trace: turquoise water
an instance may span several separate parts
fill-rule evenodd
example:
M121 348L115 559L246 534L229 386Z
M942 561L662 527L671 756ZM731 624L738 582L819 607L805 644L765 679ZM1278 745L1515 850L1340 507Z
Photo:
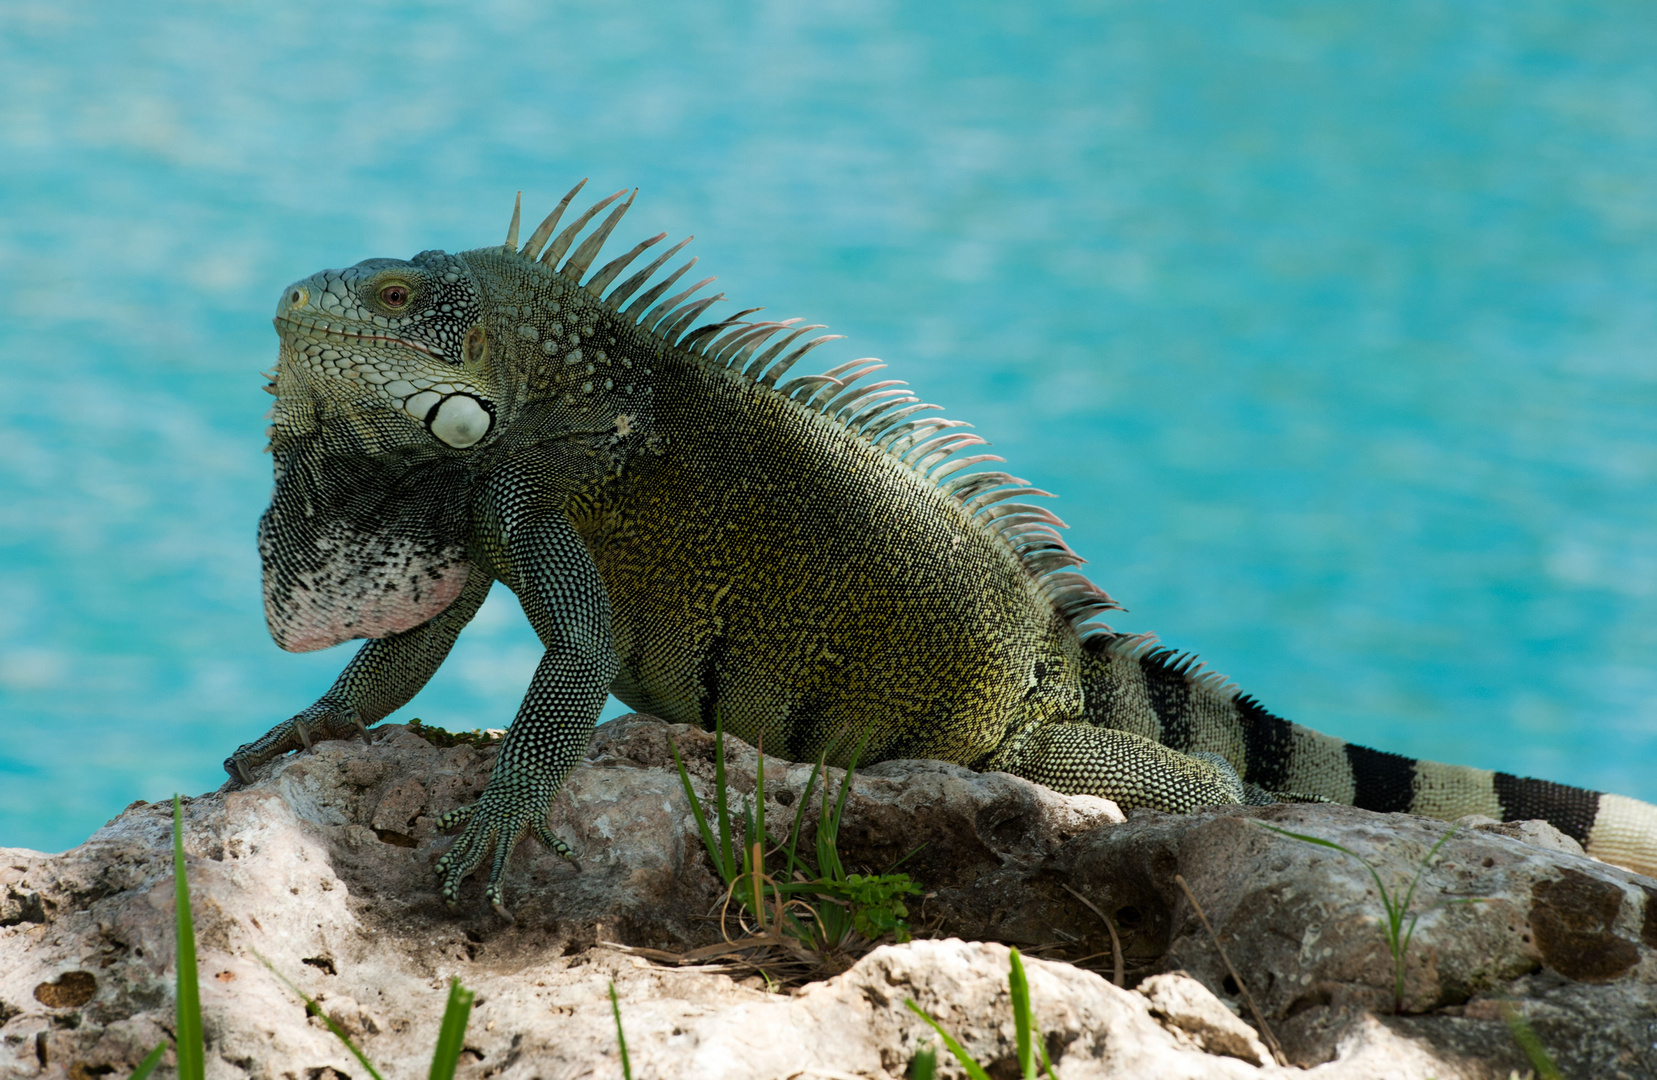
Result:
M269 490L258 373L276 354L269 316L285 282L369 256L499 243L518 187L536 214L585 174L596 191L642 186L625 235L686 234L731 297L850 334L822 363L876 354L995 443L1016 473L1053 492L1094 577L1132 610L1113 622L1195 650L1283 715L1384 748L1657 798L1657 11L1636 2L1205 3L440 4L120 5L15 0L0 7L0 775L0 844L56 849L75 842L130 801L217 786L227 751L315 699L347 654L284 655L263 630L253 529ZM537 647L509 595L495 595L411 714L454 728L505 724L529 678Z

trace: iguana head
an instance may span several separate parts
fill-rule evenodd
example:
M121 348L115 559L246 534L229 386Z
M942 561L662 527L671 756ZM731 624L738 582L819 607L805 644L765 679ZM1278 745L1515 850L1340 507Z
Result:
M633 431L650 394L648 363L661 347L679 341L692 320L718 296L686 301L708 281L660 300L694 259L646 290L624 311L620 308L683 243L611 289L624 267L663 236L645 241L583 280L605 239L633 200L624 201L577 244L582 229L625 191L607 197L553 235L577 185L520 248L516 210L504 245L455 254L428 250L408 260L371 259L345 269L323 271L285 287L274 317L282 348L271 391L277 398L269 431L277 486L259 527L267 621L277 643L290 650L317 649L356 637L380 637L412 628L434 617L458 596L470 570L466 556L471 481L488 462L521 446L586 433Z
M322 271L283 289L274 320L281 342L270 433L277 485L260 527L267 623L278 644L295 652L326 647L354 637L380 637L412 628L436 615L457 597L466 579L466 459L497 430L498 381L490 363L485 298L461 257L427 251L410 260L372 259L345 269Z
M342 270L326 270L287 286L280 298L274 322L283 344L276 382L278 401L273 418L273 445L280 446L286 438L308 436L331 422L358 430L365 452L466 450L484 440L495 427L498 392L488 361L489 335L484 323L485 298L462 258L431 250L409 260L371 259Z

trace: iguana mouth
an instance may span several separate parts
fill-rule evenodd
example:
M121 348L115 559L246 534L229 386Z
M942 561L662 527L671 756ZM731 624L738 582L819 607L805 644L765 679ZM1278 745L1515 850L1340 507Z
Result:
M288 315L278 315L273 318L273 324L277 327L279 334L284 330L308 332L341 341L358 341L401 345L440 359L447 359L442 349L389 334L360 332L320 320L314 320Z

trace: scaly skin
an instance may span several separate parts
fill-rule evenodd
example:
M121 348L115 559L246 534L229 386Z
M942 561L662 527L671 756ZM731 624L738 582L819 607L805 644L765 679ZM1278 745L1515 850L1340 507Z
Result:
M1004 473L960 471L996 457L961 454L981 442L891 381L858 384L881 366L869 360L780 383L781 373L822 340L791 324L730 321L689 329L712 299L665 296L689 264L651 286L665 256L611 290L622 269L660 236L588 277L587 271L630 198L578 244L582 230L617 192L553 238L558 212L520 248L516 214L507 244L454 255L434 252L321 273L285 289L275 322L282 340L271 434L278 486L260 529L268 624L285 649L315 649L355 637L370 638L323 699L226 761L233 778L317 738L350 737L407 701L433 673L495 580L514 590L546 649L480 800L440 819L462 832L437 865L443 897L456 904L463 879L488 863L487 899L504 913L502 887L512 848L529 834L574 862L545 821L563 778L581 757L607 693L666 719L711 726L716 710L732 733L800 761L866 736L865 761L921 756L1014 773L1058 789L1177 811L1218 803L1309 797L1447 816L1547 817L1607 860L1657 870L1657 810L1633 800L1365 750L1279 719L1190 661L1089 620L1115 604L1072 568L1081 561L1058 537L1059 520L1024 498L1043 495Z

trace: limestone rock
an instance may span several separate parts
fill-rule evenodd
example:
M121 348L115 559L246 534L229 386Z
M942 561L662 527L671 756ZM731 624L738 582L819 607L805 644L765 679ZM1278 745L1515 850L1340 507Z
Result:
M1394 966L1380 923L1383 913L1375 880L1356 858L1268 831L1262 823L1338 843L1370 860L1394 897L1402 897L1428 851L1452 826L1402 814L1381 815L1339 805L1216 808L1180 816L1137 810L1124 827L1092 830L1063 847L1052 863L1078 891L1126 925L1127 948L1160 968L1181 968L1224 997L1239 998L1217 948L1173 879L1182 874L1293 1061L1310 1065L1334 1057L1357 1015L1392 1013ZM1657 1004L1657 882L1570 851L1544 832L1501 826L1497 829L1458 828L1421 879L1411 910L1420 914L1405 960L1404 1018L1384 1021L1396 1031L1525 1072L1494 1002L1512 996L1560 1062L1567 1074L1657 1076L1650 1026ZM1513 835L1540 837L1542 847Z
M362 1069L259 962L256 952L322 1002L388 1076L423 1075L451 977L479 992L460 1075L468 1080L619 1076L607 986L616 981L637 1076L744 1078L843 1075L899 1078L928 1030L903 1004L914 997L1000 1076L1014 1052L1005 945L1025 951L1037 1021L1062 1077L1286 1076L1220 999L1235 999L1218 955L1172 878L1184 875L1292 1056L1318 1077L1497 1077L1525 1068L1498 1013L1498 997L1514 997L1569 1075L1654 1077L1647 1026L1656 1015L1657 883L1589 860L1537 830L1475 823L1457 833L1423 880L1403 1018L1387 1017L1391 976L1369 873L1352 859L1265 831L1257 821L1331 838L1367 855L1388 883L1408 873L1445 825L1328 806L1226 808L1180 817L1138 811L1127 820L1102 800L1060 796L1019 779L931 762L889 762L860 773L848 801L842 855L851 868L881 870L898 860L927 888L911 922L927 940L875 949L839 976L782 994L705 969L655 966L606 943L678 950L718 940L719 887L703 852L667 744L676 739L701 794L711 788L712 740L705 732L635 716L603 726L559 797L550 824L581 853L583 872L525 843L507 881L515 922L496 918L473 881L456 913L438 901L431 866L450 841L433 830L434 817L481 792L496 748L463 743L439 748L401 727L387 727L372 746L334 741L263 767L250 787L192 798L184 810L211 1077L362 1077ZM173 1027L171 806L138 804L63 855L0 849L0 1076L122 1076ZM768 816L787 821L802 803L808 767L766 758ZM731 743L731 786L752 793L758 753ZM1101 914L1118 925L1131 989L1110 985L1111 938ZM1432 905L1476 895L1480 904Z
M1152 1013L1169 1028L1189 1035L1197 1048L1237 1058L1255 1065L1266 1065L1273 1057L1254 1029L1244 1023L1204 986L1181 971L1151 976L1136 988L1148 1000Z

